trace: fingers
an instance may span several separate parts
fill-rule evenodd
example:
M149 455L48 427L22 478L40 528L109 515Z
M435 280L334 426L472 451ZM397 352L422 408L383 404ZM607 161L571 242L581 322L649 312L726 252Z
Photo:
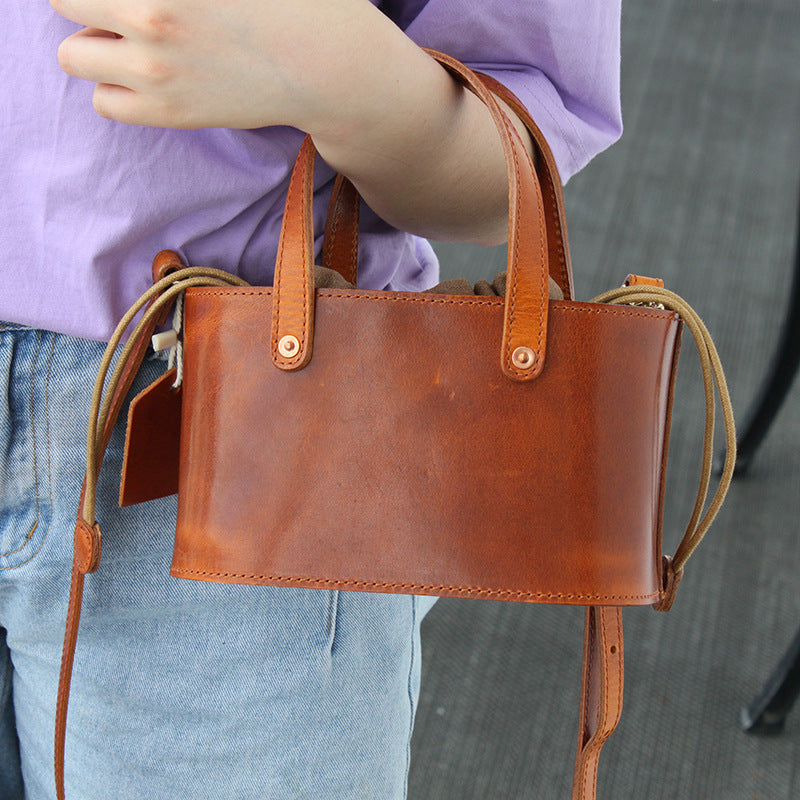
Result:
M181 29L180 19L170 12L169 3L152 0L148 3L141 0L50 0L51 7L62 16L85 27L115 32L127 38L148 41L164 41L175 37Z
M129 124L153 126L161 126L163 123L160 116L145 100L141 95L123 86L99 83L95 88L93 95L93 105L97 113L102 117Z
M100 116L130 124L162 127L170 123L170 127L185 127L189 124L179 116L179 110L169 98L169 92L164 90L171 71L169 67L154 59L143 56L140 48L116 34L96 29L84 29L65 39L58 48L59 64L65 72L73 76L96 84L93 95L93 106Z
M124 8L128 4L127 0L115 0L115 2L108 2L108 0L49 0L54 10L62 16L76 23L90 28L119 31L119 24Z
M181 105L164 98L156 99L146 94L134 91L122 86L98 84L93 92L93 106L99 116L119 122L131 125L162 128L179 128L186 129L204 127L210 127L204 117L199 120L187 113Z
M59 64L64 71L72 76L97 83L101 82L125 85L131 80L129 66L125 58L126 42L115 34L91 28L82 30L66 38L59 46L57 53Z
M99 84L110 84L134 90L160 93L175 71L172 66L136 43L112 33L95 29L84 29L66 38L58 48L58 60L62 69L72 76Z

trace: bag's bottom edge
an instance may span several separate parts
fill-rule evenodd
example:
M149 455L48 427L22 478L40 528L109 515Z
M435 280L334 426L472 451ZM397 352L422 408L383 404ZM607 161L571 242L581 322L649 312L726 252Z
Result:
M629 593L599 593L595 594L494 588L441 584L368 580L299 577L190 569L173 566L170 571L172 577L206 582L306 588L325 590L338 590L398 594L426 595L440 597L472 598L522 602L578 605L642 606L651 605L660 599L662 593L655 591L641 594Z

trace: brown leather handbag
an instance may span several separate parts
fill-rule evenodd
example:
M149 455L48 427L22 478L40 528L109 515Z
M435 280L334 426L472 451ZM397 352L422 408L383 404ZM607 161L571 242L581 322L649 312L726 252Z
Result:
M655 281L637 278L591 303L574 302L560 183L548 145L523 107L505 88L442 54L431 53L491 109L507 154L510 199L507 286L505 298L315 287L312 215L313 143L305 140L289 186L273 287L253 288L223 271L183 267L173 252L160 253L154 265L157 282L120 323L95 386L84 489L76 525L74 570L57 714L56 768L59 797L63 797L63 748L70 677L85 573L98 569L101 532L93 514L97 473L114 422L155 327L178 296L183 296L180 390L172 370L132 402L121 503L128 504L179 491L172 576L195 580L585 605L587 610L579 741L572 800L594 799L598 756L620 716L623 675L621 605L670 606L684 564L715 516L730 478L736 452L732 416L718 356L702 323L685 303ZM662 556L661 525L668 433L682 318L697 339L706 378L707 429L701 486L692 519L674 559ZM350 183L337 180L326 228L325 263L355 283L358 199ZM714 377L722 399L727 432L727 459L721 486L705 514L713 433ZM501 95L526 123L538 147L536 166L491 92ZM114 372L107 378L114 349L143 305L147 310L126 343ZM549 275L560 286L564 300L548 299Z

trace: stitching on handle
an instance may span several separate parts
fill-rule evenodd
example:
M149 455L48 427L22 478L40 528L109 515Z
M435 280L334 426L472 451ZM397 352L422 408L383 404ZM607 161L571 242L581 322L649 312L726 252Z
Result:
M280 320L280 313L282 289L281 278L282 277L286 239L285 235L281 236L280 256L276 265L276 273L273 280L274 287L273 306L273 332L271 347L275 363L285 366L292 366L307 349L308 284L307 255L305 231L307 226L307 210L304 202L302 215L303 221L301 234L303 267L303 301L302 312L301 341L298 356L292 359L285 359L278 350L278 341L281 333ZM286 207L290 206L295 190L295 181L291 180L287 192ZM305 175L302 187L304 190L307 177Z
M515 228L515 236L513 256L515 265L509 312L508 338L506 342L505 365L508 370L519 377L524 377L530 374L531 370L524 371L515 368L511 359L512 337L512 329L514 325L518 277L519 224ZM548 299L545 288L548 275L540 274L540 295L538 335L533 370L541 364L542 356L541 350L544 331L541 321L545 314ZM511 149L517 186L517 196L516 215L519 222L519 217L521 201L520 182L520 170L516 150L512 145ZM534 192L540 221L544 221L544 210L539 192ZM512 124L501 110L505 127L513 144ZM540 234L540 260L545 261L545 237ZM532 173L535 174L532 163L526 149L524 150L526 159ZM542 225L542 230L546 232L546 225Z

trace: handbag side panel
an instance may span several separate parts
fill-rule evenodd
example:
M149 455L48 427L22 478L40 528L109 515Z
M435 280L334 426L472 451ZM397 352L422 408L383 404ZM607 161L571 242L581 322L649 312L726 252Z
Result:
M317 292L314 349L310 364L295 373L276 369L270 358L270 289L189 289L185 305L185 347L178 518L172 575L203 580L579 604L650 604L660 596L661 500L674 360L680 322L670 311L558 301L551 303L547 359L542 375L527 384L510 381L500 371L503 298L328 290Z

